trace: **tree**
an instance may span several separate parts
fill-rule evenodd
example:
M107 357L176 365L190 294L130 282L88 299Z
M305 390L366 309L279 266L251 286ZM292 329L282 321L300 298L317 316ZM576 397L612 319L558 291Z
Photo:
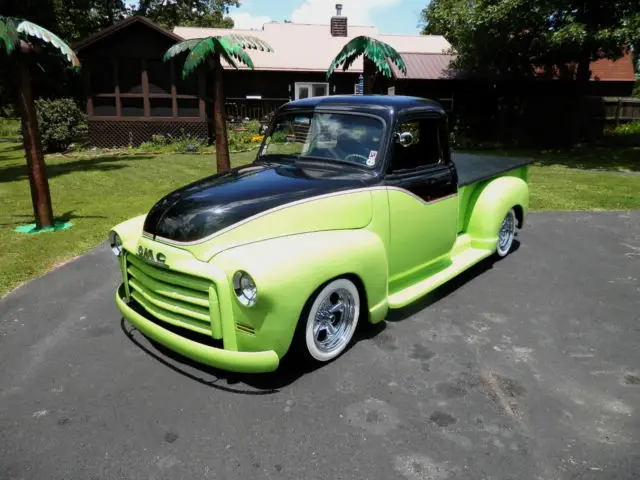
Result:
M28 169L32 201L37 229L53 226L53 215L47 175L42 150L35 106L32 93L29 61L33 53L40 50L39 45L31 43L34 39L41 44L49 45L57 49L76 70L80 68L80 63L74 52L58 36L38 25L25 20L8 17L0 17L0 50L3 49L7 56L15 59L19 77L19 104L21 112L23 140Z
M73 42L85 38L102 29L112 25L123 18L127 12L124 0L52 0L55 19L55 31L62 38L68 42Z
M245 50L250 49L269 52L273 52L272 48L265 42L255 37L236 35L225 35L204 38L192 39L177 43L167 50L164 56L165 61L189 51L184 63L181 76L185 78L192 73L209 57L213 63L215 87L214 98L214 115L217 171L222 172L230 169L230 164L225 111L224 113L225 97L223 79L223 67L221 62L223 58L232 68L239 69L237 61L254 70L253 61Z
M551 66L563 69L566 64L572 63L577 65L577 71L565 70L566 74L572 74L582 81L589 80L589 62L602 58L617 59L623 55L625 48L639 40L640 4L637 0L613 0L605 2L593 0L545 0L533 2L526 0L434 0L421 12L425 24L424 33L443 35L453 46L457 54L456 67L466 73L492 74L501 78L534 74L536 67Z
M421 12L425 23L424 33L444 35L454 48L457 56L453 66L463 73L496 79L520 79L539 75L562 76L575 80L574 140L580 135L586 116L584 112L591 62L603 58L615 60L621 57L627 48L640 40L640 2L636 0L545 0L533 2L526 0L434 0Z
M240 5L239 0L139 0L138 7L133 9L134 13L144 16L164 27L170 29L177 26L233 28L233 20L227 16L230 7L236 7Z
M355 61L358 57L363 56L374 64L377 72L381 73L388 78L392 78L392 71L389 62L395 64L402 73L406 75L407 70L404 61L399 53L389 45L385 43L366 36L358 36L349 41L336 56L332 62L327 73L327 79L334 73L335 69L342 65L345 72Z

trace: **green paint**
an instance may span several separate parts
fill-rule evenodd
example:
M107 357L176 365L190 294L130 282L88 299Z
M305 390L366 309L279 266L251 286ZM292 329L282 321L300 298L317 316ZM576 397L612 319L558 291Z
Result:
M35 223L31 224L17 226L14 230L15 232L29 234L33 234L48 233L66 230L70 229L72 226L72 222L65 222L63 223L56 223L52 226L42 228L38 229Z
M500 223L509 209L518 206L526 216L529 202L526 166L490 180L461 188L457 195L428 204L399 189L373 188L294 203L223 231L197 244L180 248L141 237L144 215L116 225L129 261L127 271L131 295L159 320L203 333L222 341L223 348L215 348L188 340L146 319L126 304L126 281L117 296L118 305L125 318L151 338L194 360L228 370L249 372L272 371L290 348L298 320L308 299L322 285L335 277L348 276L361 285L365 294L370 323L383 321L389 308L400 308L416 300L495 252ZM247 271L257 283L258 299L254 307L245 307L236 299L231 279L237 270ZM165 254L167 269L148 265L135 256L139 246Z

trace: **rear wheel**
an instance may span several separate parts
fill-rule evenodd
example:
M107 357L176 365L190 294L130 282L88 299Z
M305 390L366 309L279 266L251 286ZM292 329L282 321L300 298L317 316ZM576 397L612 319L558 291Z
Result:
M504 257L508 255L512 248L516 233L517 225L517 220L514 208L511 208L503 220L499 231L497 248L496 252L499 257Z
M351 341L357 326L361 307L360 295L357 288L353 282L345 278L341 278L332 281L318 291L310 300L310 306L300 320L304 327L304 349L307 356L316 361L322 363L331 361L340 355Z

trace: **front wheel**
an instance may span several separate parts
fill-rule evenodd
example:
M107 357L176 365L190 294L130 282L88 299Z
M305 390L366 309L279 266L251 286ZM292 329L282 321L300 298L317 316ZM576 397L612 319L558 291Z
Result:
M508 255L512 248L516 233L517 221L515 211L512 207L503 220L499 231L497 248L496 252L499 257L504 257Z
M357 326L361 307L359 291L353 282L345 278L340 278L330 282L314 295L310 307L300 320L304 323L304 341L306 353L314 360L323 363L331 361L340 355L351 341Z

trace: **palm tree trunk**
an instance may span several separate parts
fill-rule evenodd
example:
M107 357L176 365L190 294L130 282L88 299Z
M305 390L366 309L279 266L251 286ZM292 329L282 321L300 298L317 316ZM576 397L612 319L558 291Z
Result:
M215 82L214 107L214 116L216 151L217 170L219 174L230 169L230 160L227 133L225 107L225 98L223 80L223 70L219 54L214 54L214 78Z
M27 59L23 58L19 60L20 83L19 101L21 112L23 141L27 163L31 194L36 226L38 229L53 225L53 213L47 175L42 150L37 117L32 96L31 81Z

